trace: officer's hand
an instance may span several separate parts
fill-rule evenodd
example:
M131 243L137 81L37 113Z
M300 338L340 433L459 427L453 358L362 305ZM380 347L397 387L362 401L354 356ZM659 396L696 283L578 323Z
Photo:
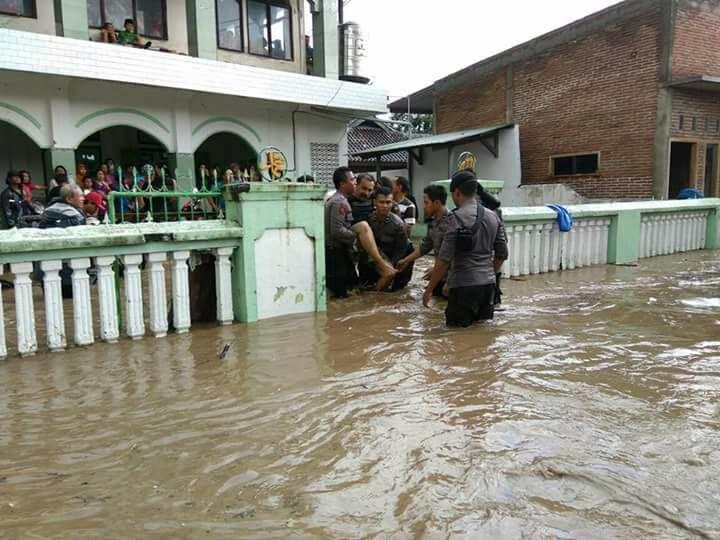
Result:
M423 304L425 308L429 307L429 304L433 294L433 290L429 287L424 290L423 299Z
M396 263L396 268L398 272L402 272L404 270L408 263L406 259L404 258L400 260L399 260L397 264Z

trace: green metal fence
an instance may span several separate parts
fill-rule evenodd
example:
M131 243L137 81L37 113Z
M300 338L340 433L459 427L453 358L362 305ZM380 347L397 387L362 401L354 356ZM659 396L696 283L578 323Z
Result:
M118 178L123 179L117 184L117 189L108 193L107 222L113 224L119 223L164 222L174 221L220 219L224 217L225 203L222 192L225 183L215 175L201 177L199 186L191 191L177 191L178 170L174 177L167 176L163 168L158 173L149 167L140 172L135 168L123 170L118 167ZM195 176L191 170L188 175L195 185Z

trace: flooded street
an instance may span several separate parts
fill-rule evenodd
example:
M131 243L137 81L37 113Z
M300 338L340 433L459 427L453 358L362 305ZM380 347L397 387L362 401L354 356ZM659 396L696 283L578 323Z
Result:
M720 252L647 259L638 267L602 267L533 277L505 283L505 309L491 324L460 331L446 331L440 303L428 311L421 307L419 283L399 295L366 294L331 304L327 315L284 318L248 326L193 328L192 333L10 360L0 362L0 538L282 538L286 537L471 538L718 538L720 528Z

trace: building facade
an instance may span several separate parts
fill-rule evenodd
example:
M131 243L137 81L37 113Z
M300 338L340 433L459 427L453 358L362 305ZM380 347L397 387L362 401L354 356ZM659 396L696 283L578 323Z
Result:
M674 198L685 187L697 188L708 196L720 196L718 157L720 142L720 47L720 0L628 0L469 67L391 105L391 110L406 111L409 103L415 112L434 112L436 132L445 133L506 122L519 126L523 184L563 183L590 199Z
M388 111L386 93L374 87L338 80L338 1L269 0L0 0L0 169L29 169L37 183L50 179L54 166L64 165L72 176L78 160L88 162L91 168L108 158L125 167L162 161L177 170L180 183L191 188L199 165L227 167L233 161L245 166L254 163L259 150L270 145L279 148L287 157L289 178L311 174L320 180L328 180L333 168L347 161L346 127L350 121ZM136 20L140 36L148 48L101 43L100 26L109 21L118 29L128 17ZM310 65L306 35L314 37L314 54Z

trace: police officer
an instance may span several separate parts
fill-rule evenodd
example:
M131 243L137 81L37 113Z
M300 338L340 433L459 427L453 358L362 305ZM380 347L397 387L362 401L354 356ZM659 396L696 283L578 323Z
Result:
M428 284L423 295L423 304L427 307L436 287L447 273L448 277L449 296L446 311L446 324L451 327L468 327L475 321L492 319L494 315L495 275L508 255L507 243L503 224L497 215L483 206L478 197L477 179L472 171L465 170L453 174L449 191L457 208L447 217L447 230Z

